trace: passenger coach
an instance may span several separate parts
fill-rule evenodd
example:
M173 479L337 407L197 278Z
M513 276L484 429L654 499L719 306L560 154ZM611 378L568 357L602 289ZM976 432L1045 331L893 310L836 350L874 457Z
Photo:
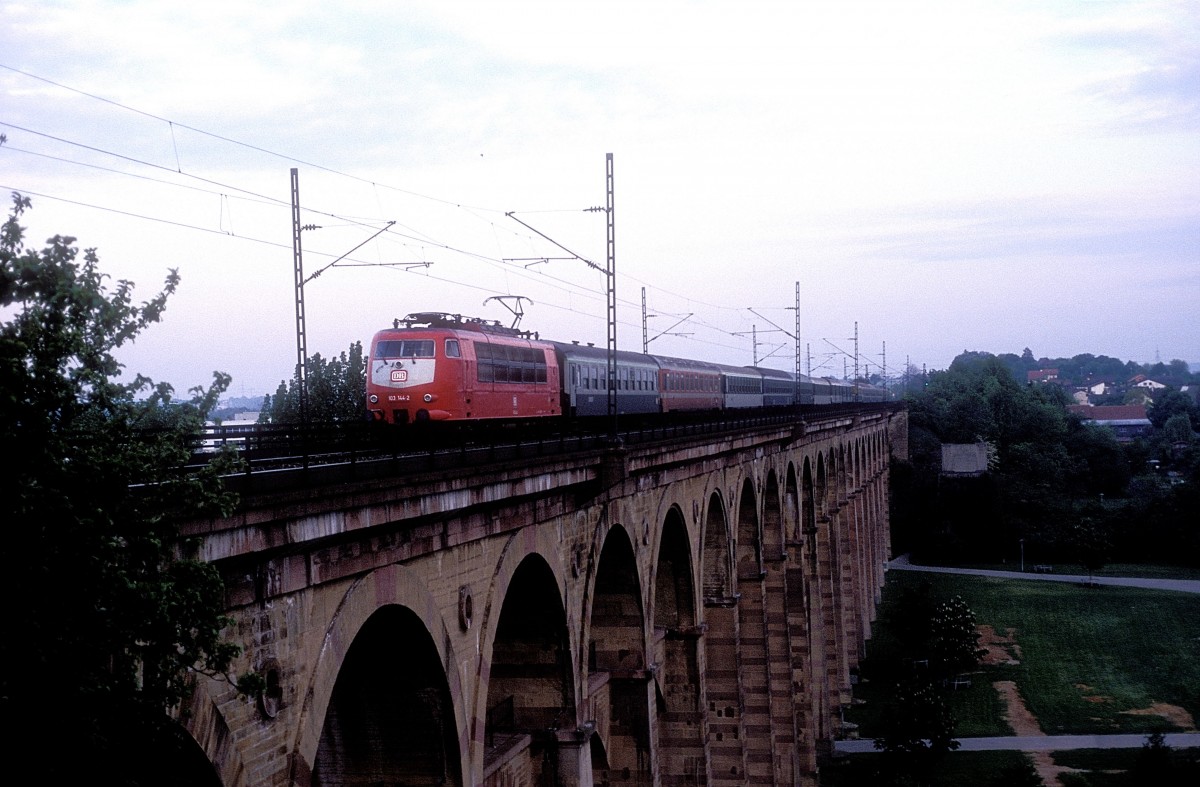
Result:
M599 348L589 344L553 342L562 375L563 413L574 416L594 416L607 415L608 391L608 359L607 348ZM616 399L618 414L650 414L659 412L659 364L653 356L622 351L617 352L617 384Z

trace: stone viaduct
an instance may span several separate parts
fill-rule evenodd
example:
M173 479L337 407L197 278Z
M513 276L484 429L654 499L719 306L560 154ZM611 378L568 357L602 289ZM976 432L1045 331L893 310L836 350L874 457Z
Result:
M341 481L250 491L236 517L187 524L204 558L218 566L226 580L231 637L245 649L236 670L256 670L267 678L267 692L255 699L240 698L227 682L202 677L184 722L213 771L209 783L225 785L568 785L813 785L842 728L841 716L875 611L889 550L889 457L908 448L904 411L863 407L862 411L722 435L474 466L468 470L349 477Z

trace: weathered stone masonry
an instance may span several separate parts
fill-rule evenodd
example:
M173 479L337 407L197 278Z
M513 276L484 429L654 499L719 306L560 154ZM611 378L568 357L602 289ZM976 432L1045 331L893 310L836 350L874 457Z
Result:
M233 637L245 647L238 670L255 669L268 676L269 692L255 701L239 698L227 683L203 679L185 723L224 785L452 784L457 785L812 785L836 735L889 559L888 470L891 453L907 447L904 412L865 411L859 415L763 429L738 436L475 468L468 473L359 481L247 497L244 511L231 520L190 523L204 556L226 576Z

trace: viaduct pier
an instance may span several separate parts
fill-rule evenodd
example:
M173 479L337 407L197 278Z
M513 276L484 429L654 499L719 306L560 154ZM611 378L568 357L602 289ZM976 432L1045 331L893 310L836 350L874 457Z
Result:
M219 785L445 785L503 787L550 785L813 785L842 728L841 712L871 627L889 553L889 458L907 453L907 415L896 407L863 405L857 410L709 435L415 473L363 467L339 480L301 485L257 483L231 519L187 522L184 532L225 578L231 639L243 647L237 671L256 670L267 679L267 691L256 699L241 698L227 682L202 677L183 720Z

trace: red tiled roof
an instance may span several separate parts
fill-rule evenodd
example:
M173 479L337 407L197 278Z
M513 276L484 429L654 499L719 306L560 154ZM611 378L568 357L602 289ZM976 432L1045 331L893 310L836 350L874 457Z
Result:
M1087 420L1105 421L1126 420L1138 420L1147 418L1145 405L1127 405L1105 406L1079 405L1068 405L1067 411L1076 414Z

